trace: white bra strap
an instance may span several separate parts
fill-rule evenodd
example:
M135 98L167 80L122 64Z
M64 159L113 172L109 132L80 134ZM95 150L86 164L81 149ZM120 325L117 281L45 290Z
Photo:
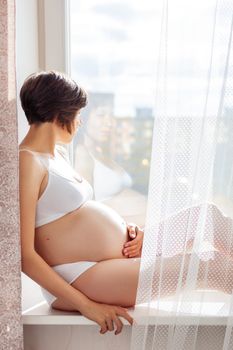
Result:
M18 151L27 151L31 153L35 156L36 156L37 160L38 158L40 162L47 171L48 171L48 165L46 161L45 162L45 157L40 156L40 153L35 151L31 151L31 150L24 148L26 149L18 149Z
M28 149L18 149L18 151L26 151L30 152L34 154L37 154L37 152L32 151Z
M20 151L24 151L24 150L29 152L38 156L47 156L48 154L40 152L33 151L25 148L26 149L17 149Z

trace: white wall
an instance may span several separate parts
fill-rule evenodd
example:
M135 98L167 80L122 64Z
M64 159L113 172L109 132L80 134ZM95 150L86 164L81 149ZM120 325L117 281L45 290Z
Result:
M28 124L25 116L20 104L19 96L19 92L25 78L30 74L38 70L39 66L38 57L38 33L37 10L37 0L16 0L16 69L17 91L17 99L18 121L18 143L20 143L25 135L28 129Z
M85 350L107 350L119 348L121 350L130 350L132 329L131 326L124 325L122 332L116 336L113 331L100 335L99 332L100 326L82 325L84 326L76 325L65 326L45 325L24 325L24 350L65 350L63 349L72 350L76 349ZM212 349L218 350L222 349L226 328L225 326L199 326L197 340L195 349L201 350ZM163 326L160 331L160 341L155 348L157 350L162 350L166 349L167 339L166 335L168 330ZM191 332L187 336L186 340L188 344L188 339L192 339L193 334ZM152 343L153 329L148 337Z

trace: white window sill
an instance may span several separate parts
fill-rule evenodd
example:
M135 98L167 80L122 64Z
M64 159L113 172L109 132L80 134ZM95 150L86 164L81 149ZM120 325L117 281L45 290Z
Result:
M174 309L174 297L165 298L161 300L159 306L154 303L154 307L150 313L150 325L172 325L177 317L179 318L179 324L190 325L219 325L223 326L227 325L231 296L217 291L205 291L205 293L197 291L190 294L187 303L187 310L185 310L184 305L182 307L183 312L177 313L176 306ZM24 325L97 325L94 321L90 320L83 316L78 312L68 312L57 310L50 308L47 303L44 301L29 309L24 311L22 315L22 321ZM137 308L128 308L129 313L139 324L137 315L140 315L140 324L147 324L148 313L147 304L142 304L137 306ZM122 318L121 319L124 325L129 325L128 321Z

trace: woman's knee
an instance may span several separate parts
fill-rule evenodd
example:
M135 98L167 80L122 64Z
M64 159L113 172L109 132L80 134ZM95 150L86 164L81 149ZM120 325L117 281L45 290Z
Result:
M51 305L52 308L55 309L63 311L77 311L79 310L75 310L75 308L73 306L63 299L59 298L57 298Z

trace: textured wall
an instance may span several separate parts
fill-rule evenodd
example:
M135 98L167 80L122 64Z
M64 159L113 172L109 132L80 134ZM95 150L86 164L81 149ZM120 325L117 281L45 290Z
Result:
M19 204L18 181L18 143L16 105L16 85L15 62L15 4L14 0L0 0L0 349L8 350L23 349L23 327L21 323L21 268L20 245Z

